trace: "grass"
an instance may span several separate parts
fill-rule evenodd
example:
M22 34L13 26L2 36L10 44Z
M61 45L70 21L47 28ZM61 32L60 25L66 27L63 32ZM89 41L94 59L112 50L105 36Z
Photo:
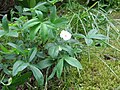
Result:
M117 32L116 30L120 30L120 26L119 17L120 13L116 12L115 12L111 14L112 18L116 20L114 22L115 28L114 27L114 26L107 27L111 29L109 29L109 34L110 38L109 40L109 44L106 44L102 43L101 46L94 46L90 47L90 62L88 59L87 49L85 49L83 53L80 55L81 57L80 61L83 67L83 69L84 70L80 71L80 75L76 69L71 67L71 69L65 72L65 76L62 77L61 80L53 80L49 82L53 84L48 85L48 90L120 90L120 40L119 35L120 35L119 31Z

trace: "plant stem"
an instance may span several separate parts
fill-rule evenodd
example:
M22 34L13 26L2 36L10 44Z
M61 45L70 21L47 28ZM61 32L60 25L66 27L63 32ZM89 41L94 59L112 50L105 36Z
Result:
M90 64L90 46L86 47L88 48L88 58Z
M64 82L66 82L66 71L64 66Z

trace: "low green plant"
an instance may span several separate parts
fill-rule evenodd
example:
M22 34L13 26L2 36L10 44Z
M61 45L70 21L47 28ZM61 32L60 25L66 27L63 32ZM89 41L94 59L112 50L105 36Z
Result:
M0 36L1 40L0 47L1 62L0 67L2 74L2 78L0 81L3 86L2 88L6 90L15 90L17 86L25 82L31 77L32 73L37 81L40 88L49 80L55 76L56 73L57 78L60 78L64 69L70 65L77 68L78 70L83 68L82 67L80 63L75 56L79 53L80 53L79 48L77 51L77 47L80 46L80 43L72 37L72 32L69 26L67 25L68 23L67 19L64 17L59 17L56 12L56 8L57 7L52 4L45 2L41 3L38 3L35 7L28 9L30 8L25 8L23 12L30 13L31 17L29 20L27 16L22 16L18 18L13 18L13 22L9 22L7 19L7 15L3 16L2 23L0 32ZM46 13L48 14L43 14ZM23 79L25 80L20 80Z

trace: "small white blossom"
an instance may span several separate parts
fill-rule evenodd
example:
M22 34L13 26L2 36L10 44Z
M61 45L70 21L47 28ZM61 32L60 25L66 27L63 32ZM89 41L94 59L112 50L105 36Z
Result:
M28 48L28 50L31 50L31 48Z
M60 37L64 39L65 41L71 39L71 35L72 37L71 33L67 32L69 31L62 30L60 34Z

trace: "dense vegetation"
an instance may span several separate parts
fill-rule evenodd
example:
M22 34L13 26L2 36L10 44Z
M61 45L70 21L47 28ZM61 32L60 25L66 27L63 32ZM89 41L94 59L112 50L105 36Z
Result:
M0 27L0 90L62 90L116 90L120 90L120 78L120 47L120 30L119 12L120 4L119 0L65 0L64 1L60 0L0 0L0 16L1 20Z

